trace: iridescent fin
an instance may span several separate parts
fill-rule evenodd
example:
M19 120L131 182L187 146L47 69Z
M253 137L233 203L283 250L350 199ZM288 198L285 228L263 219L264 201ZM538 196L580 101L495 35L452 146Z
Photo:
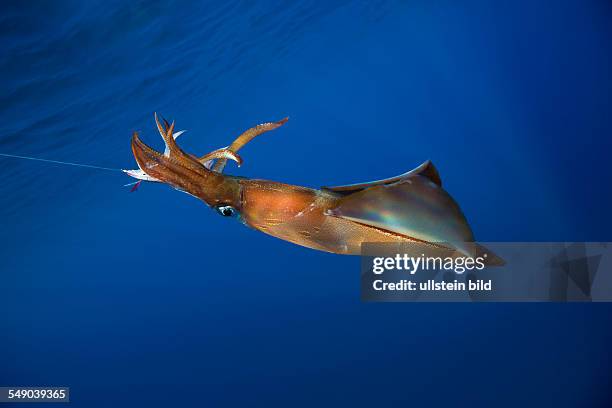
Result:
M414 174L391 184L380 184L354 192L339 199L338 205L328 211L327 214L418 240L431 243L446 243L463 252L466 242L475 241L472 232L461 210L457 204L446 191L426 177L418 174Z
M327 187L321 187L323 189L347 195L372 187L380 185L388 185L411 177L417 175L423 176L440 187L442 186L441 178L437 170L431 161L426 161L416 168L412 170L397 176L381 180L363 183L352 184L348 185Z

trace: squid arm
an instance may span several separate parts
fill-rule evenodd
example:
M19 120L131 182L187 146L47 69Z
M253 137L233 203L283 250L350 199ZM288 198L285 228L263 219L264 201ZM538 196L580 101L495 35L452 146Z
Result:
M288 121L288 117L275 122L267 122L251 128L244 132L229 146L215 150L199 158L198 162L208 169L221 173L225 167L228 159L236 162L240 168L244 160L236 153L243 147L257 136L281 126ZM175 142L177 138L186 132L186 129L174 133L174 122L170 123L164 118L160 121L156 112L154 116L157 128L165 144L164 156L169 157L178 147ZM123 170L127 175L142 181L159 182L159 180L151 176L147 175L145 171L141 169Z

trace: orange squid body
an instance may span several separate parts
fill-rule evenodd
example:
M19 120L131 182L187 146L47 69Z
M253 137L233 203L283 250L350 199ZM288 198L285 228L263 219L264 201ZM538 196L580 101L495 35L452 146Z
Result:
M407 242L411 239L383 230L329 215L329 211L337 206L341 196L332 192L261 180L246 180L241 183L243 190L242 195L241 216L244 223L251 227L273 236L305 247L340 254L360 254L361 242Z

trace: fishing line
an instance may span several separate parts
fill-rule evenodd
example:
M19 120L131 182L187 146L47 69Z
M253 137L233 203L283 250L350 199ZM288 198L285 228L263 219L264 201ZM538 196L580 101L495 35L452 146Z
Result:
M11 158L23 159L28 160L44 162L56 164L59 164L72 166L79 167L96 169L110 171L115 171L122 172L122 169L111 168L85 164L68 162L53 160L39 158L33 157L16 155L0 153L0 156Z

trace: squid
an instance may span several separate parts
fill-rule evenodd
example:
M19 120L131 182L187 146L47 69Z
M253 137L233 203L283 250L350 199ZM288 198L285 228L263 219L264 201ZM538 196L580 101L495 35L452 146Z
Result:
M229 159L240 165L244 162L238 154L239 150L256 137L284 125L288 119L260 124L244 132L228 146L199 157L185 152L178 145L176 140L184 131L174 132L174 122L162 121L154 114L157 128L165 144L164 152L158 152L142 142L137 132L132 133L131 148L139 169L122 171L140 181L165 183L202 201L223 217L236 218L246 225L264 233L301 246L337 254L360 255L362 243L381 242L423 246L442 253L473 256L483 252L483 248L474 242L474 235L460 207L443 188L439 173L431 161L426 161L411 171L387 179L357 184L324 187L317 189L264 180L227 175L222 173ZM493 254L489 259L490 264L501 263Z

